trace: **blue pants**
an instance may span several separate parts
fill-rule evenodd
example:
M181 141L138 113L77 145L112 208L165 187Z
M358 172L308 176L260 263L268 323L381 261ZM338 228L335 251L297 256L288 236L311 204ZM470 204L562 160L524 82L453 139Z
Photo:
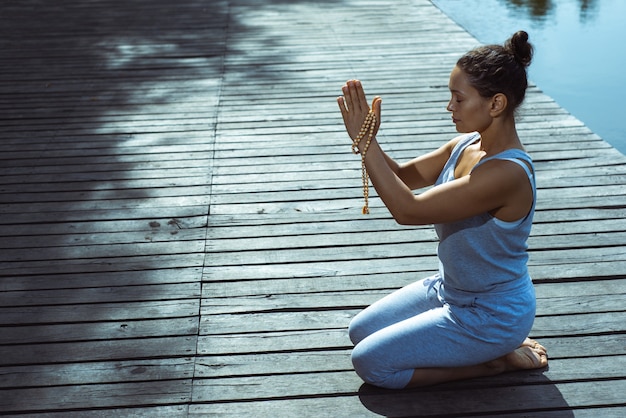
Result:
M518 348L530 332L535 314L535 293L529 276L503 290L481 294L446 290L438 274L407 286L385 297L359 313L351 322L349 328L350 339L355 345L352 355L352 362L358 375L367 383L385 388L398 389L407 387L415 368L458 367L480 364L500 357Z

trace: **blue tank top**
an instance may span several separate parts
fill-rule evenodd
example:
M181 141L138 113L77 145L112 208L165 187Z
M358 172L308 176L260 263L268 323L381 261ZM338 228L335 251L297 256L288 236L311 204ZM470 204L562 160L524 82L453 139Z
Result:
M479 162L474 168L492 159L507 160L518 163L526 171L533 190L533 202L529 213L523 218L515 222L507 222L497 219L488 212L458 221L434 225L439 239L439 243L437 251L440 262L439 270L446 293L494 293L507 292L530 284L527 266L528 259L527 248L527 239L530 233L535 208L536 190L534 175L525 162L532 166L532 160L527 153L519 149L509 149ZM480 139L479 133L471 133L461 139L454 149L435 184L440 184L454 180L454 171L459 158L465 148Z

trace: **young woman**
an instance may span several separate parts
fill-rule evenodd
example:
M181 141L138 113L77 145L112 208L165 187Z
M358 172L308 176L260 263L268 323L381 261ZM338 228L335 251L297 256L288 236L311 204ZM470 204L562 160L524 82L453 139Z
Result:
M354 346L352 360L357 374L367 383L386 388L402 388L498 374L506 371L546 367L548 361L545 348L527 337L534 321L535 309L535 293L527 268L527 241L534 212L536 191L533 165L517 134L514 113L523 100L527 86L526 69L532 59L532 48L526 32L519 31L503 44L478 47L460 58L451 73L449 81L451 96L447 108L459 133L464 133L434 151L400 165L382 151L375 137L380 123L381 99L375 96L370 110L360 81L347 81L338 100L346 130L361 154L372 184L397 223L411 225L434 224L439 237L438 254L440 262L438 274L407 286L380 300L357 315L350 324L349 334ZM416 195L411 191L432 185L427 191Z

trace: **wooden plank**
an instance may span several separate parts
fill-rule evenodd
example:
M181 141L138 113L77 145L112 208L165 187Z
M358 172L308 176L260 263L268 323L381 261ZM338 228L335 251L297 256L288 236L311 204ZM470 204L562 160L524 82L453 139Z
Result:
M340 418L351 418L355 416L364 417L378 417L386 413L394 413L393 409L372 411L368 410L360 401L357 396L337 395L336 397L277 400L266 400L255 402L247 402L211 405L195 404L191 405L188 417L204 417L208 415L214 415L226 417L237 417L249 415L267 417L283 414L290 416L310 417L329 416ZM605 417L610 418L622 418L624 413L624 407L602 408L594 407L587 410L576 409L575 412L562 408L551 411L524 410L518 414L498 413L498 417L509 417L558 418L570 417L589 418ZM414 415L418 412L413 411L408 413ZM422 412L420 416L426 416L426 412Z
M84 200L63 202L27 203L7 203L2 205L0 212L4 217L5 214L44 213L47 211L58 212L94 212L100 210L111 212L116 210L121 211L128 209L133 209L161 207L174 207L177 203L187 206L199 206L208 207L209 203L209 197L205 194L194 195L182 197L181 196L167 197L153 197L145 194L141 197L131 197L127 199L120 199Z
M332 327L335 321L326 321L316 318L316 314L327 310L350 309L361 308L369 305L393 291L393 289L378 288L374 290L366 290L363 284L358 291L341 290L336 292L318 291L312 286L310 292L302 289L299 294L291 293L293 289L279 289L274 293L270 293L260 283L257 292L249 295L224 294L218 297L211 289L203 289L205 292L202 306L203 320L207 322L207 329L221 329L217 324L233 322L224 315L238 314L249 316L263 314L263 327L271 327L270 323L277 325L297 327L302 326L300 321L290 323L284 320L292 312L308 312L305 322L310 321L309 328L325 323ZM623 303L626 298L626 281L622 280L578 282L568 284L568 291L561 292L560 288L564 287L560 283L556 285L557 291L551 295L543 288L554 284L537 284L537 316L575 314L580 312L591 313L619 312L623 307ZM279 318L285 316L282 320L271 321L273 317ZM248 329L247 325L239 325L244 329ZM339 318L341 313L334 312Z
M44 413L30 414L39 418L107 418L112 416L119 417L153 418L156 417L179 418L184 418L188 416L188 406L184 404L180 405L164 406L153 406L147 405L138 407L118 408L110 408L98 410L94 409L88 409L81 411L72 411L66 410L59 412L53 412L48 410Z
M30 344L45 342L55 343L59 342L134 339L197 334L197 317L189 318L175 318L140 320L128 320L108 322L93 322L85 324L78 323L55 325L57 324L1 327L3 345Z
M19 248L15 249L4 249L0 258L0 262L13 261L30 261L53 260L58 261L68 259L86 259L103 258L108 257L113 258L127 256L135 256L169 254L179 254L200 253L204 248L204 240L192 240L188 241L178 240L174 240L170 242L156 242L148 240L148 243L99 244L95 245L71 246L54 246L39 247L40 243L30 248L26 249Z
M236 234L239 228L246 227L249 236L275 236L283 234L287 236L296 234L303 227L303 235L312 234L317 230L321 233L348 231L352 232L361 231L366 232L374 230L403 230L424 231L432 231L432 226L410 227L397 225L387 212L374 212L366 217L353 210L344 210L330 213L314 212L286 213L277 215L267 214L251 214L225 215L211 214L208 233L218 232L217 238L223 238L229 236L223 232L232 230ZM564 208L537 212L534 221L531 236L539 225L548 224L559 225L576 221L591 221L618 220L623 218L623 210L618 208L595 208L571 209ZM283 230L273 235L273 227L282 227ZM238 234L231 238L241 238ZM291 233L283 232L291 229Z
M578 409L570 410L569 408L553 410L554 411L533 411L532 416L538 418L553 418L564 417L591 418L600 417L598 416L609 418L621 418L626 412L626 408L622 406L616 406L614 407L596 407L588 409ZM505 413L500 416L504 418L517 418L526 417L529 415L523 411L519 413Z
M14 366L24 365L64 363L78 363L83 362L139 359L188 357L193 355L196 351L196 337L192 335L176 335L138 339L99 340L89 341L46 343L19 345L0 345L0 366Z
M350 170L346 167L329 173L324 171L310 173L293 171L282 173L262 173L254 174L244 173L234 174L228 177L226 183L222 177L218 184L213 184L212 191L216 194L231 195L263 192L265 193L328 190L338 190L346 195L354 195L353 189L359 186L358 179L361 173L351 163ZM623 184L626 179L625 173L605 173L595 176L592 172L582 177L576 177L574 172L570 178L560 178L552 175L538 181L541 187L548 190L576 185L580 187L610 186Z
M216 330L217 335L205 330L198 340L198 352L202 354L233 354L279 352L308 350L315 351L351 347L350 341L347 336L347 319L355 315L356 311L348 311L342 314L334 315L317 314L325 319L335 319L334 323L328 324L324 327L313 327L309 330L301 326L294 330L288 325L283 325L271 330L264 329L262 325L257 326L258 332L249 332L245 334L233 334L232 329L227 327L224 334L219 334L220 330ZM537 338L548 338L552 336L596 336L605 333L620 334L625 331L623 322L625 314L621 312L608 314L600 313L569 315L565 317L561 316L546 316L536 318L531 334ZM315 318L316 314L307 313L291 314L289 319L300 323L305 322L309 316ZM241 319L234 315L230 318L236 321Z
M626 388L626 380L588 383L580 382L555 384L546 379L544 384L526 386L475 388L465 388L461 391L449 390L435 390L394 392L370 391L365 387L358 393L363 405L341 402L345 406L339 411L348 412L345 416L363 416L364 407L378 414L389 416L402 416L427 413L432 414L495 414L513 409L529 412L546 409L559 409L566 410L571 408L612 406L623 401L620 395L610 388L622 391ZM298 375L302 385L294 388L292 375L265 377L263 385L253 378L229 379L230 391L211 394L240 399L243 392L246 401L256 399L264 402L276 400L271 407L276 408L281 404L286 403L282 408L289 408L288 403L279 400L309 399L313 393L316 398L327 398L333 393L345 395L341 387L333 387L349 379L342 373L327 373L322 376L318 374ZM211 403L202 408L203 413L212 414L228 411L234 412L236 407L239 414L252 413L250 407L258 407L259 402L229 403ZM325 385L314 385L320 378L324 379ZM271 410L266 409L263 416L270 416ZM350 382L354 388L358 387L358 381ZM211 381L201 381L207 385L210 389ZM283 394L279 398L272 395L277 392ZM198 401L207 401L210 399L198 399ZM346 411L351 405L353 409ZM273 409L275 414L279 409Z
M1 411L16 413L38 412L47 410L84 409L98 409L123 406L143 405L176 405L185 404L191 402L190 385L190 380L186 379L179 380L162 380L143 382L141 384L131 383L75 385L58 387L17 389L7 389L2 391L3 395L0 399L0 407ZM132 392L132 396L127 395Z
M202 356L198 358L196 374L198 378L207 378L218 379L222 377L238 377L257 375L266 375L269 369L275 374L296 374L301 372L352 371L349 348L339 348L320 351L296 351L232 354L228 353ZM551 366L540 373L558 380L561 372L568 373L570 377L576 373L580 377L593 372L582 366L589 357L598 357L607 369L615 353L622 356L626 355L626 351L620 341L619 336L612 335L602 335L590 337L580 336L558 337L546 337L541 340L549 350ZM506 383L509 379L509 375L486 378L485 387L496 381ZM623 371L616 367L614 376L623 376ZM529 373L531 380L538 374ZM591 340L597 343L590 344ZM618 360L615 364L621 364Z
M74 274L67 272L58 274L51 277L45 273L38 275L34 273L3 277L0 283L0 291L19 291L28 290L32 291L58 289L71 289L126 286L132 290L132 286L177 283L184 283L197 282L201 276L201 267L183 267L172 269L153 269L133 270L117 272L81 272ZM150 294L156 290L165 288L150 289Z
M204 265L204 253L195 254L176 254L132 256L132 257L80 259L28 261L24 262L5 262L0 265L0 276L42 275L47 273L52 275L63 274L71 274L136 271L138 270L183 269L191 267L200 267Z
M186 358L138 360L107 362L98 362L36 365L3 367L3 377L0 388L8 388L12 389L90 384L141 382L162 380L191 379L193 372L193 358Z
M417 231L408 229L386 230L382 229L367 231L360 231L354 230L337 233L317 234L283 235L279 238L267 236L259 237L245 237L217 240L207 245L206 252L225 254L235 253L241 258L252 259L256 257L263 257L264 251L279 250L318 249L356 246L399 245L393 252L397 255L416 253L431 252L436 245L436 236L433 230L423 230ZM588 248L618 246L622 245L626 239L626 234L620 224L626 224L621 220L607 220L604 225L607 230L602 232L603 222L597 221L588 224L589 232L576 228L585 228L585 223L577 222L572 225L564 224L559 225L560 233L553 224L543 228L537 227L543 234L539 236L534 235L529 238L528 244L532 251L555 249ZM410 246L411 250L403 251L400 246Z
M80 210L72 211L70 206L65 210L53 209L49 208L44 212L36 212L3 214L0 225L13 224L48 224L53 223L57 224L66 223L88 222L101 221L112 221L145 220L148 224L154 221L159 222L160 219L169 218L168 222L172 220L176 222L185 222L185 218L197 218L202 216L206 218L208 211L207 205L152 207L145 205L142 207L132 207L124 208L123 212L124 216L121 216L119 212L114 210L99 208L81 211Z
M267 223L260 228L254 220L247 223L242 218L237 225L234 220L226 228L219 224L207 231L210 240L207 244L207 251L224 251L261 249L271 247L295 248L303 246L321 246L329 241L336 245L349 242L362 243L379 243L383 241L405 242L436 241L435 229L430 226L420 227L402 227L390 219L377 219L373 217L325 223L323 219L316 222L306 222L306 218L302 216L288 223ZM626 230L626 219L598 219L586 220L581 216L572 221L563 220L557 223L537 222L533 224L530 241L540 247L541 241L544 237L571 234L580 234L583 238L587 233L618 232Z
M322 306L316 311L295 307L286 308L284 312L257 312L251 311L234 314L220 315L214 315L211 311L203 318L201 331L202 335L215 336L240 333L288 332L344 329L360 309L339 306L327 307ZM540 314L535 320L533 333L537 338L555 335L580 335L584 334L595 335L603 333L619 333L625 331L618 321L624 319L616 306L612 306L608 313L572 314L567 312L568 316ZM570 321L579 321L578 326L570 325ZM289 342L283 342L285 349L289 348ZM247 324L237 327L237 322ZM287 337L283 338L288 341Z
M145 318L158 319L198 315L199 303L198 299L173 299L175 300L137 301L118 303L104 303L98 302L98 308L95 309L89 305L83 304L44 306L39 305L29 306L10 307L2 306L1 325L20 325L31 324L34 317L39 324L71 322L110 321L140 320Z
M393 274L382 273L378 274L346 275L338 279L334 277L322 277L302 278L295 280L271 279L244 281L217 282L213 285L205 284L203 288L203 297L221 300L237 297L244 298L248 297L269 298L273 297L280 300L282 294L288 300L296 302L310 294L317 296L322 304L326 295L332 298L336 294L342 293L370 295L361 297L362 307L372 302L372 298L380 297L414 281L435 273L435 270L419 272L400 272ZM535 285L538 301L555 299L565 307L570 299L574 303L581 298L593 298L604 295L615 301L619 304L623 293L623 284L621 279L601 280L598 276L590 277L586 282L578 275L579 282L569 282L564 287L562 282L556 281L543 280ZM223 306L229 306L228 302L224 302Z
M351 196L344 193L337 193L332 191L316 194L306 191L292 193L300 195L292 199L276 194L277 202L268 197L257 198L260 202L253 202L241 203L234 199L227 199L221 196L213 206L216 214L225 215L255 214L274 214L304 212L324 212L344 210L348 208L355 214L362 206L360 194L361 190L356 185L353 189ZM572 192L565 192L552 195L546 192L541 194L547 198L538 202L538 210L565 208L570 209L603 208L610 208L621 209L626 203L626 199L621 190L614 190L620 194L613 196L600 194L596 196L584 194L583 190ZM379 200L373 193L370 197L370 208L376 211L382 211L387 215L387 211ZM602 188L598 188L596 192L603 193ZM354 183L358 183L357 178Z
M207 270L203 275L203 281L221 283L233 281L239 283L262 279L283 281L316 278L321 281L325 279L334 281L343 280L345 276L361 276L365 270L377 282L398 283L395 276L410 273L413 281L435 273L438 265L436 257L432 255L428 257L394 258L384 257L377 259L360 258L361 265L357 266L348 260L329 260L316 262L306 261L297 263L293 262L288 267L283 264L267 264L263 261L251 265L217 267ZM564 253L568 260L562 260L556 250L550 258L544 258L544 263L531 263L528 270L535 281L558 281L578 279L623 277L624 259L612 260L613 254L618 254L619 250L605 255L598 251L598 260L585 259L586 254L584 250L570 251Z
M228 272L232 266L241 266L241 279L250 277L244 274L249 267L257 267L260 274L269 269L285 269L285 263L307 263L311 272L322 269L338 272L344 268L353 272L344 274L354 274L359 272L359 266L355 265L354 260L362 261L361 272L366 267L370 273L382 272L385 267L391 273L403 270L391 267L395 263L411 272L416 266L434 269L438 266L435 253L436 246L424 244L391 244L381 248L371 246L366 253L357 247L346 247L340 252L333 248L322 247L313 252L303 249L292 249L288 251L262 250L246 253L231 253L219 254L219 260L223 265L210 272L218 280L226 279L222 273ZM542 266L563 265L583 265L589 263L611 263L625 260L626 250L624 246L610 246L595 248L547 248L551 251L533 251L528 265L533 271L531 276L535 277L534 271L540 271ZM218 259L216 254L212 259ZM262 275L256 278L266 277Z

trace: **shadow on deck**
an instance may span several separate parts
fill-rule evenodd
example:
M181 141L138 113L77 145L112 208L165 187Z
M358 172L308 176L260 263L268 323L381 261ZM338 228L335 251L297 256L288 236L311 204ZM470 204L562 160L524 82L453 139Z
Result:
M2 116L0 187L0 413L51 416L477 416L622 416L626 408L625 393L626 193L626 159L535 87L531 87L519 127L538 172L539 204L531 241L531 270L538 293L538 316L532 333L550 348L550 370L513 374L419 390L389 392L361 385L350 364L346 324L355 313L385 294L437 269L433 229L396 226L378 200L372 200L372 216L361 217L359 162L349 152L334 100L344 79L359 78L385 99L382 144L397 159L407 159L432 149L455 134L445 110L448 74L457 57L477 42L425 0L380 4L369 1L226 1L63 1L50 4L30 0L5 2L0 6L2 79L0 97Z

